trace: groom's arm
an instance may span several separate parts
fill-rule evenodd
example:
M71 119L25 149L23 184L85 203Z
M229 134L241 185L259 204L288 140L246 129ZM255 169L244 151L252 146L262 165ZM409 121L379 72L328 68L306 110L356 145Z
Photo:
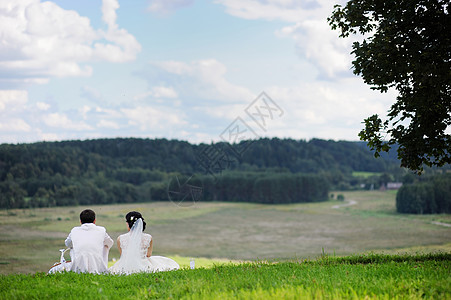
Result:
M105 232L104 243L105 247L110 248L111 248L114 243L114 242L109 235Z
M71 236L71 232L66 239L65 241L65 245L69 248L73 248L72 238Z

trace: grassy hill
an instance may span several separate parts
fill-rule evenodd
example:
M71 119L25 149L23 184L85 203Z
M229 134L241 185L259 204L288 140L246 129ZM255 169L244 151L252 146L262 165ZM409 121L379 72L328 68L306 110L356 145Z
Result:
M325 256L319 259L275 263L263 261L251 263L216 265L210 268L190 269L150 274L137 274L125 276L66 273L53 275L38 274L0 276L0 299L190 299L449 299L451 295L451 253L444 254L405 256L372 255L337 258Z

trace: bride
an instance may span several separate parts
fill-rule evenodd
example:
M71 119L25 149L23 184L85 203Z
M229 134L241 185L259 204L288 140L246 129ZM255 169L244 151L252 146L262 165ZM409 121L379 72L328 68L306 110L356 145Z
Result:
M126 221L128 229L128 233L120 235L117 240L118 249L121 255L120 259L111 267L109 269L110 273L115 274L130 274L140 272L153 272L175 270L179 269L179 265L173 260L169 258L161 256L152 256L153 241L151 235L143 232L146 226L146 224L140 212L133 211L126 214Z

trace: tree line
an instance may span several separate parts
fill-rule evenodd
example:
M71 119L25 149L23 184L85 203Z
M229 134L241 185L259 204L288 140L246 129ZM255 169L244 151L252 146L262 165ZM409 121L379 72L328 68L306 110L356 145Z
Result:
M0 183L0 207L5 208L25 208L57 206L126 203L158 201L172 201L176 203L187 201L219 201L264 203L271 204L314 202L327 200L330 186L327 180L321 176L313 174L295 174L287 172L280 173L268 172L241 172L233 171L222 174L215 177L203 174L198 174L189 176L177 173L164 174L164 180L158 181L144 181L139 184L134 184L122 181L112 180L101 175L91 178L68 179L58 175L50 178L27 180L20 185L13 180L8 179Z
M159 170L163 172L197 173L205 171L198 159L206 148L219 149L218 151L229 159L228 169L253 170L272 168L283 169L293 173L317 173L321 171L337 171L349 174L353 171L385 172L399 169L396 158L388 157L383 160L374 160L373 153L363 146L361 142L329 141L314 139L309 141L286 139L261 139L253 141L247 150L237 155L235 149L241 145L230 145L225 143L205 144L198 145L176 140L123 138L124 139L104 139L80 141L45 142L18 145L6 144L0 145L0 181L4 181L9 173L16 179L26 179L36 177L45 177L57 174L67 177L76 177L98 172L107 172L122 168L129 169L140 168L146 170Z
M396 199L396 205L397 211L401 213L424 214L447 213L451 213L451 174L443 174L445 175L440 175L424 177L403 185L398 191Z
M287 172L275 173L277 172L244 172L230 171L216 177L207 175L189 176L178 176L171 179L167 185L163 184L154 188L152 196L159 198L163 198L164 194L169 191L170 200L175 202L186 201L219 201L242 202L250 202L272 204L296 203L315 202L328 200L329 184L325 178L314 174L295 174ZM203 193L197 198L195 193L201 189ZM177 191L182 191L176 195Z
M168 200L168 186L173 177L193 176L202 180L202 200L243 201L270 203L304 202L325 199L329 189L347 189L359 187L370 179L352 177L352 171L382 172L396 179L404 174L395 158L375 159L372 153L358 142L340 142L320 140L262 139L246 142L251 144L242 152L243 144L231 145L226 143L196 144L176 140L123 138L79 141L45 142L18 145L0 144L0 207L6 208L141 202L159 200ZM296 186L304 186L297 190Z

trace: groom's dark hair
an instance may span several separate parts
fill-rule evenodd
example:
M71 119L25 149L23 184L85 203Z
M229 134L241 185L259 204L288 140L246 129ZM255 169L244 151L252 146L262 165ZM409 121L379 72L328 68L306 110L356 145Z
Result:
M82 224L87 223L92 223L95 221L96 217L96 215L94 211L90 209L85 209L87 210L83 210L80 214L80 220Z

